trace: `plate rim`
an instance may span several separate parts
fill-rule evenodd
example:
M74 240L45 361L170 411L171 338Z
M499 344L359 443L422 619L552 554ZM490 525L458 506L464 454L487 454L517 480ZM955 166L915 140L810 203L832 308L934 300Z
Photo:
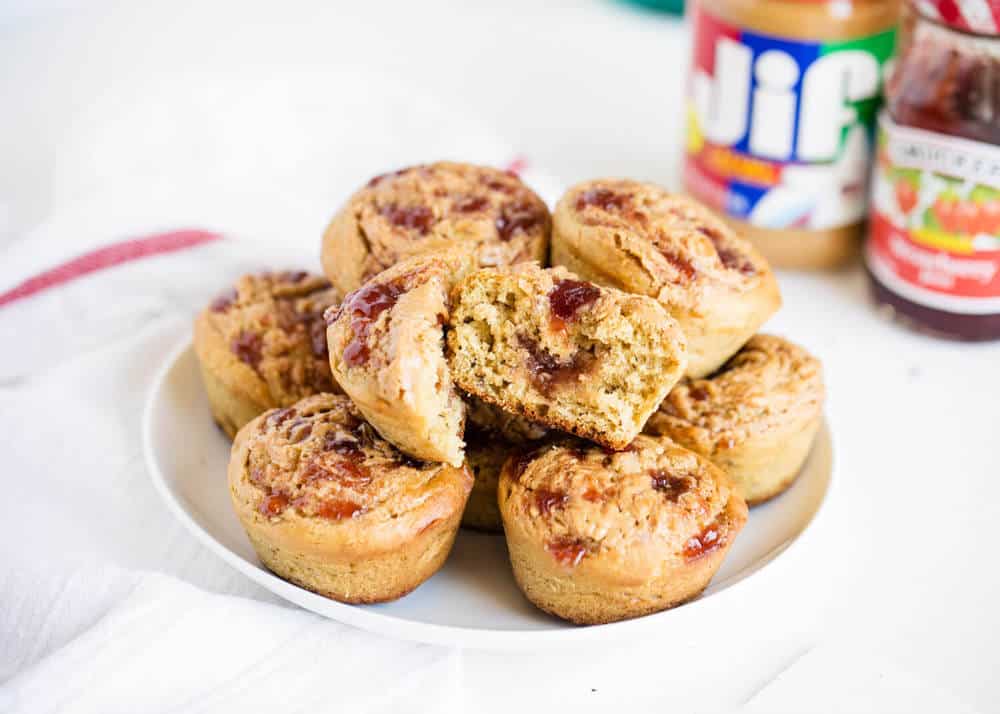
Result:
M489 650L517 650L568 646L601 640L649 637L661 627L720 605L751 586L759 586L764 570L773 575L778 569L774 564L783 555L801 551L804 542L812 540L820 521L825 519L836 480L836 461L828 418L824 415L821 428L830 442L830 471L822 498L799 532L764 555L763 560L752 572L708 597L699 597L685 605L644 616L607 624L551 629L501 630L420 622L333 600L286 581L259 564L253 564L228 548L197 522L172 488L155 455L153 425L155 407L168 376L185 353L194 350L193 337L184 335L158 367L145 396L141 420L143 458L155 490L173 516L205 547L218 558L257 585L291 603L316 615L383 636L430 644ZM315 601L320 609L314 609L303 602Z

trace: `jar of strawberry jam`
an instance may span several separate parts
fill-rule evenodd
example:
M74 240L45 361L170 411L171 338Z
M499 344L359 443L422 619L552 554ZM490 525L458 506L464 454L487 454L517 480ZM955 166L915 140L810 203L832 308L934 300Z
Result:
M875 298L896 316L919 329L959 339L983 340L1000 338L1000 0L911 0L905 11L895 64L886 86L886 106L880 117L866 259Z

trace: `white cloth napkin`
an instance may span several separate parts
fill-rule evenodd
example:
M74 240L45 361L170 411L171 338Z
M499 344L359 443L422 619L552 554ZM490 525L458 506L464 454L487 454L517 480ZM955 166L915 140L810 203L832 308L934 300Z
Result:
M952 714L975 714L975 710L951 694L891 663L865 652L858 642L834 642L816 647L795 662L760 691L740 710L740 714L911 714L915 712L938 712Z
M298 74L165 78L155 86L137 87L130 103L95 101L75 124L53 175L53 211L48 221L4 248L0 261L0 294L46 269L109 243L182 227L216 231L224 237L199 247L119 265L0 307L0 434L4 434L0 534L0 712L124 712L232 710L255 711L454 711L459 693L458 656L446 649L384 640L286 606L221 563L189 536L158 501L142 462L139 421L151 379L170 348L189 333L194 312L241 272L272 267L318 268L319 234L337 205L372 174L427 158L454 157L500 165L516 157L512 150L464 116L384 77L350 71L317 76L304 69Z
M393 643L299 610L206 592L164 575L94 565L69 572L34 574L25 569L5 578L0 595L7 604L13 599L16 609L7 613L19 623L10 641L31 656L41 649L57 648L0 689L0 711L40 713L66 711L100 714L144 712L280 711L445 712L459 711L459 655L440 648ZM34 641L18 642L18 631L35 630ZM17 593L31 593L31 598L18 598ZM67 645L60 642L75 633Z

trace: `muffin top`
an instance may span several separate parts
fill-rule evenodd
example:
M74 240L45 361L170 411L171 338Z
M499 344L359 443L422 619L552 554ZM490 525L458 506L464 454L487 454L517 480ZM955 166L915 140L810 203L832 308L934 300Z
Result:
M496 169L459 163L441 162L407 168L375 177L352 197L331 223L325 236L324 269L334 282L345 291L354 289L368 278L407 257L426 252L446 250L458 244L473 245L481 266L503 266L526 260L542 260L546 255L551 218L544 202L514 175Z
M504 465L500 486L505 510L505 526L513 524L542 545L557 563L570 568L592 559L632 564L636 576L643 568L655 570L667 562L693 561L727 544L742 523L734 527L725 514L732 498L739 500L726 476L708 461L666 439L640 435L625 451L613 452L575 440L560 441L514 456Z
M300 271L286 271L243 275L232 288L214 299L198 318L200 332L207 335L212 343L219 344L237 361L247 367L263 383L257 385L266 393L254 395L264 404L288 405L306 396L335 389L328 362L326 332L323 314L326 309L339 303L341 295L325 278ZM240 384L246 390L250 385Z
M633 264L628 275L609 276L611 283L628 290L656 297L666 304L691 309L706 292L720 287L741 292L753 289L770 271L767 262L754 248L702 205L686 197L672 194L654 184L625 179L598 179L579 184L570 189L560 201L555 212L556 230L568 241L585 241L596 232L614 243L617 249L628 255Z
M261 519L270 522L313 520L332 526L353 522L366 529L386 529L411 535L435 520L461 508L473 482L468 469L411 460L378 435L346 396L322 394L304 399L292 407L266 412L240 432L234 452L238 454L238 489Z
M685 443L692 443L704 454L731 447L752 436L763 433L790 420L812 419L821 413L824 396L824 387L821 362L804 349L781 337L762 334L753 336L742 349L713 374L703 379L684 380L673 389L650 420L646 429L649 433L683 434Z

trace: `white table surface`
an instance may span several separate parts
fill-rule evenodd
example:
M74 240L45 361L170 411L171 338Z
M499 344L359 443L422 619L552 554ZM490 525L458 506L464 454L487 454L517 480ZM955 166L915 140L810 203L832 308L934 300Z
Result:
M468 653L462 658L469 704L496 711L535 692L592 696L594 706L671 701L683 709L716 710L739 705L800 655L821 642L836 642L881 656L986 712L1000 710L1000 649L1000 570L996 568L1000 504L1000 345L959 345L916 336L881 320L867 302L863 276L856 270L831 276L781 275L787 305L769 327L798 339L825 360L838 481L816 538L748 597L742 612L720 613L718 626L660 643L533 655ZM510 0L503 2L252 2L5 0L0 8L0 243L18 239L82 191L72 174L54 171L58 157L96 101L127 104L134 88L187 73L280 71L365 65L411 83L474 115L560 183L610 173L676 184L686 40L680 24L609 2ZM188 577L210 589L217 579Z

